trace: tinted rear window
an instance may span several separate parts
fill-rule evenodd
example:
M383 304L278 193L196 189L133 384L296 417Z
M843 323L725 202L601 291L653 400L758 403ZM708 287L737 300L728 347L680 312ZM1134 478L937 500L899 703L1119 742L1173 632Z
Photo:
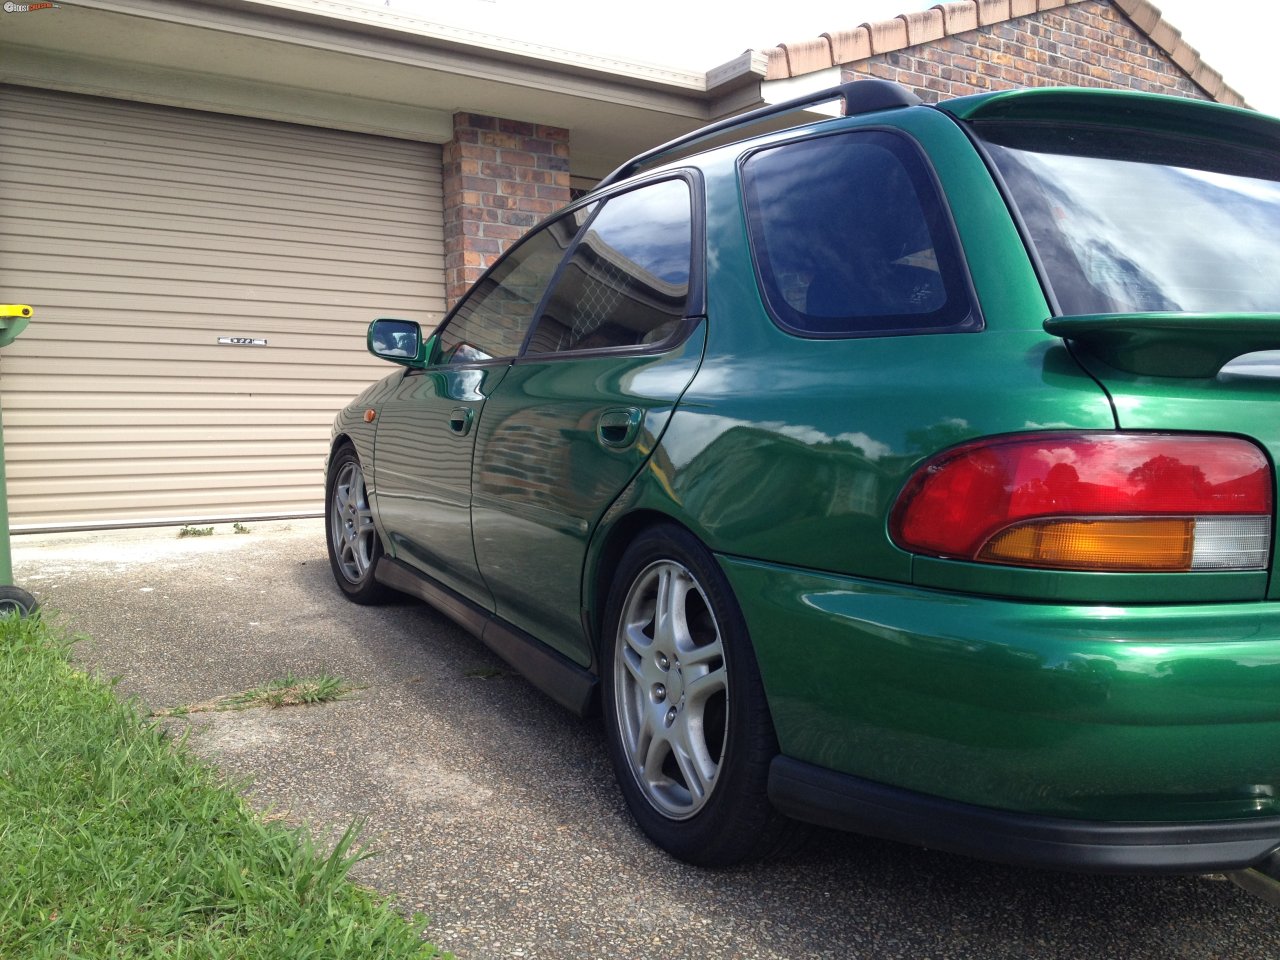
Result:
M876 335L974 329L980 326L950 221L931 176L913 143L903 136L883 131L854 131L771 147L754 153L742 165L748 224L762 295L775 318L788 329L814 336Z
M1280 312L1280 158L1273 153L1190 137L1087 125L988 122L975 124L1006 183L1060 310L1065 315L1142 312Z

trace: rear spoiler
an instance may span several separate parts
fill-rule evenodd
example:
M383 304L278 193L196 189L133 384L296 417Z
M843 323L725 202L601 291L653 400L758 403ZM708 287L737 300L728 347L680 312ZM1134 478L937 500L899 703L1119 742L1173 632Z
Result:
M1212 378L1231 360L1248 353L1267 350L1280 350L1280 313L1245 313L1205 314L1178 313L1135 313L1053 317L1043 322L1044 330L1072 342L1112 367L1138 375L1189 378Z

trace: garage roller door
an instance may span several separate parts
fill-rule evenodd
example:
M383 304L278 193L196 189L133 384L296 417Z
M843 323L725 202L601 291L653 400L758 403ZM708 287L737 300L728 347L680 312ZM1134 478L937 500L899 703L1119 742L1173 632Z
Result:
M430 324L444 310L440 147L316 128L0 86L0 302L32 304L36 318L21 338L0 353L0 385L14 530L319 514L323 508L321 466L335 409L391 368L364 353L364 330L373 316L402 316Z

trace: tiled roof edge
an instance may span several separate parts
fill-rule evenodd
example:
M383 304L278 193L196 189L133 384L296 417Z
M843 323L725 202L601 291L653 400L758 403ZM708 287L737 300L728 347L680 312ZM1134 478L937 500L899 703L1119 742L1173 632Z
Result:
M1127 16L1134 24L1182 70L1215 101L1235 106L1248 107L1247 103L1240 93L1226 84L1221 73L1204 62L1199 52L1182 38L1181 32L1165 20L1159 8L1147 0L1112 0L1113 5Z
M897 15L891 19L864 23L853 29L825 33L813 40L782 44L762 52L768 58L765 80L786 79L920 45L982 27L1081 2L1086 0L958 0L936 5L925 11ZM1237 106L1248 106L1243 97L1225 82L1220 72L1207 65L1196 50L1184 41L1180 31L1167 22L1159 9L1148 0L1109 0L1127 18L1215 101Z
M938 4L928 10L900 15L890 19L864 23L854 29L825 33L815 40L781 44L764 52L768 57L766 80L785 79L929 42L1007 20L1085 0L959 0L955 2Z

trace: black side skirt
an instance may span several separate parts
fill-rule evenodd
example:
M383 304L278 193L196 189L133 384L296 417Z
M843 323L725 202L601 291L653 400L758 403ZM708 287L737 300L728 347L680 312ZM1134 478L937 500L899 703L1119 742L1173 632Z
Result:
M383 556L375 571L376 580L390 587L423 600L452 619L479 639L539 689L563 706L583 717L594 710L597 684L595 675L538 640L471 602L432 578L396 560Z
M1015 865L1098 873L1170 874L1238 871L1258 862L1280 847L1280 817L1208 822L1099 822L1015 813L966 804L887 786L779 755L771 764L768 789L771 801L782 812L797 819L916 845Z

